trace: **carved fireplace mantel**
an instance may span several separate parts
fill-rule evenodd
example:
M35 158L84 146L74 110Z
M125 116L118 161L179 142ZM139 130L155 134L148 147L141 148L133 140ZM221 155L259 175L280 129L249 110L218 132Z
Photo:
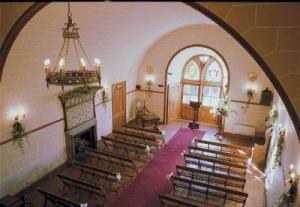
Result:
M89 141L94 145L89 145L95 148L97 147L97 122L95 112L95 106L94 99L96 92L102 87L96 86L91 87L80 87L75 89L60 96L59 97L61 101L63 108L64 117L65 123L65 132L67 152L68 162L72 161L75 157L75 144L74 139L79 136L83 133L87 131L89 132L90 139Z

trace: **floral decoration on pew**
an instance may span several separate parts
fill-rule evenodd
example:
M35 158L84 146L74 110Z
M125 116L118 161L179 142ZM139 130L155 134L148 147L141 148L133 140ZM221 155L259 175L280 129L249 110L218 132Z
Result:
M276 151L274 159L274 164L273 169L275 169L275 167L280 166L281 166L282 160L281 156L285 146L285 129L281 127L280 126L279 133L279 137L276 147Z
M122 181L121 180L122 177L120 173L116 173L116 178L118 181Z
M149 146L147 144L145 150L145 151L148 155L149 154L151 150Z
M82 203L81 202L80 207L88 207L88 204L86 203Z
M170 173L166 175L166 179L168 180L172 179L171 178L174 174L175 173L171 172Z

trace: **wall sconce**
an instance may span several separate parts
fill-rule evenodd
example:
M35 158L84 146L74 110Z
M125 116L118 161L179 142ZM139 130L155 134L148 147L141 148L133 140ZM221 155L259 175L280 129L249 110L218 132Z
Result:
M25 114L21 115L17 114L16 116L15 114L15 121L23 121L25 119L26 115Z
M254 72L252 72L248 74L248 80L252 82L256 81L257 79L257 74Z
M151 96L151 92L154 80L153 71L153 70L152 66L148 65L146 69L147 74L146 75L146 86L147 84L146 88L148 92L148 95Z

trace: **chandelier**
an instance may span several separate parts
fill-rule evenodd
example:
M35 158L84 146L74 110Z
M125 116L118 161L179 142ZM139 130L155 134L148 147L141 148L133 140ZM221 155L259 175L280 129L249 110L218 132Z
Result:
M64 91L64 86L68 86L81 85L87 86L87 84L96 83L98 82L101 87L100 61L99 57L94 59L94 66L91 70L87 68L87 62L90 66L92 65L79 39L80 37L78 32L79 28L72 20L72 14L70 11L70 4L68 1L68 12L67 14L68 20L62 29L63 31L63 42L60 50L52 68L50 66L50 59L48 58L44 60L44 67L46 74L46 79L48 89L50 85L54 85L61 86ZM71 69L70 65L68 65L68 56L70 52L70 44L74 45L76 64L78 64L78 68Z

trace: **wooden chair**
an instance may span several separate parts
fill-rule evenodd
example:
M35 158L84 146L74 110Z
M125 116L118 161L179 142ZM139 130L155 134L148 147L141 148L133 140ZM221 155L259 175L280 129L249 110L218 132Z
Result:
M241 177L245 177L247 169L247 166L241 164L228 162L229 161L225 161L213 158L206 157L201 155L189 154L184 153L184 156L185 166L189 166L191 164L198 167L200 170L204 170L210 172L216 172L222 174L231 175Z
M170 180L172 184L172 195L181 196L194 201L199 202L204 202L209 204L221 206L220 205L226 206L227 201L230 201L241 204L241 207L245 205L248 195L247 193L238 190L228 189L221 187L204 183L190 179L177 176L171 176Z
M214 158L240 164L247 165L248 158L244 156L238 154L234 154L227 152L215 150L205 148L196 146L189 146L188 149L190 154L200 154L200 155Z
M208 141L199 139L195 139L195 146L196 146L209 149L217 150L223 152L228 152L232 154L243 156L250 158L252 153L252 149L250 148L236 145L228 144L221 143Z
M176 171L177 175L191 178L198 181L213 185L220 185L225 188L235 188L243 190L246 182L246 179L244 178L232 176L210 172L194 168L192 168L184 166L176 165Z

